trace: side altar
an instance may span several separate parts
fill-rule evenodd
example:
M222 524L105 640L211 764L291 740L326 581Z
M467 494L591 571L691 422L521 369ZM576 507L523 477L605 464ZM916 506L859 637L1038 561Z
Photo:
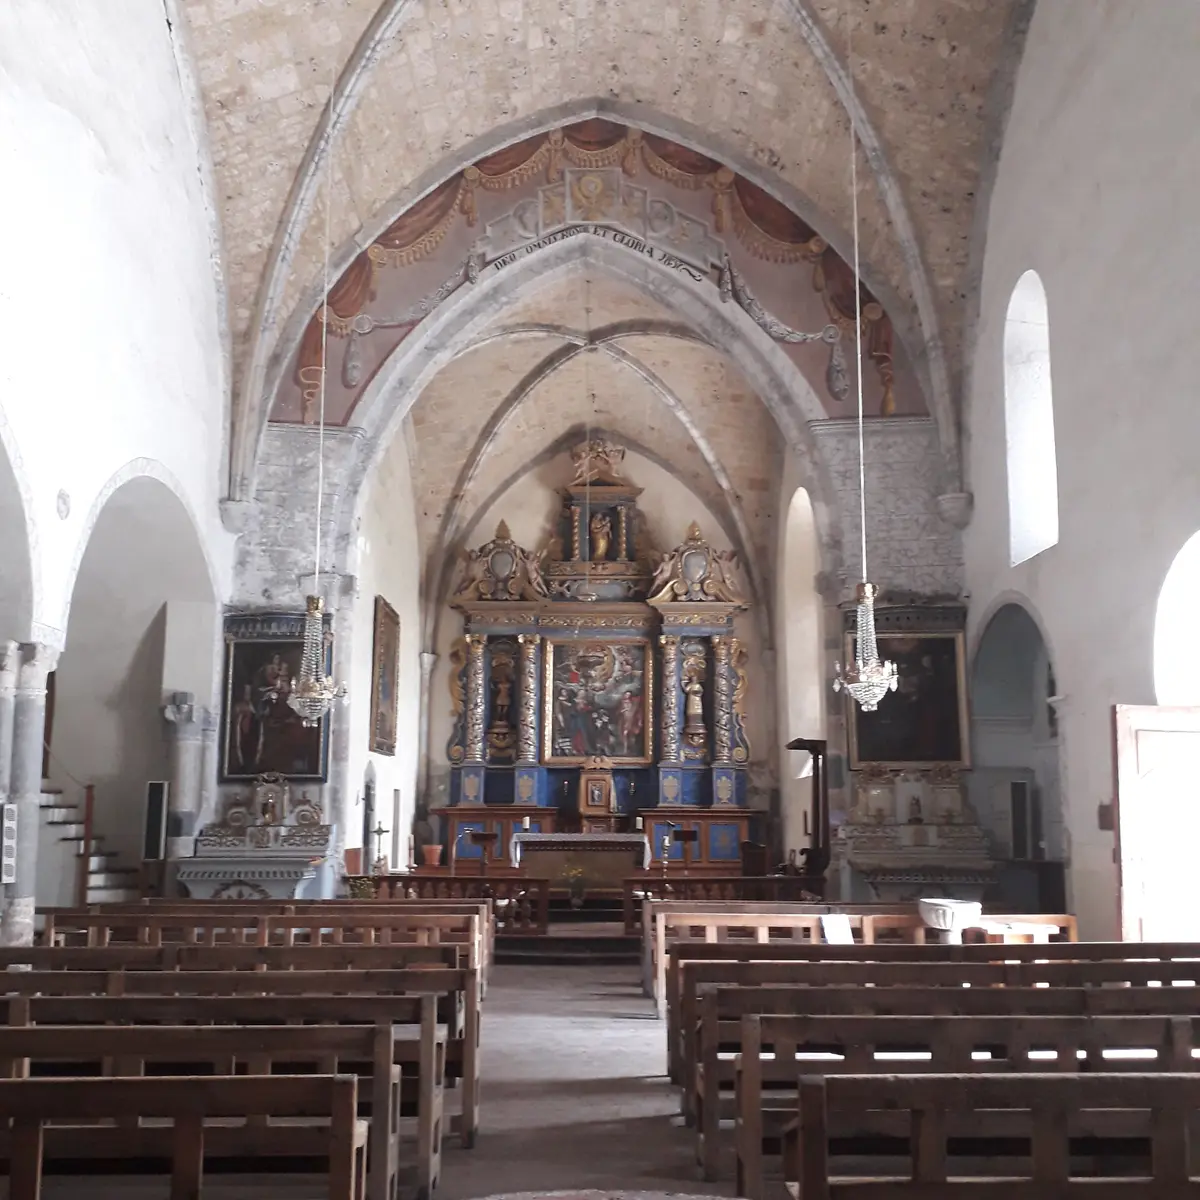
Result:
M661 836L674 828L695 828L698 834L687 854L689 869L730 874L740 869L742 843L758 833L759 815L747 809L746 651L735 632L735 616L749 607L738 582L735 554L712 547L694 522L679 545L663 555L650 547L637 501L641 490L621 475L624 448L593 438L572 451L576 475L560 492L562 505L554 533L538 555L516 544L503 521L490 542L463 555L463 575L451 602L465 623L451 661L456 722L446 751L451 764L450 808L446 810L448 862L507 863L512 833L632 833L641 818L654 860L682 860L684 847ZM496 832L496 838L481 843L480 832Z
M303 793L299 799L293 798L287 779L271 772L256 778L249 798L234 797L227 801L219 822L204 827L197 838L194 857L181 861L176 878L197 899L323 899L335 896L339 873L332 860L334 826L324 823L319 805Z

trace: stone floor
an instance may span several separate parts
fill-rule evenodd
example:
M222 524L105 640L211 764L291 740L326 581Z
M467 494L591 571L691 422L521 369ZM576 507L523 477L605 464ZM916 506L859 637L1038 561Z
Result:
M498 966L483 1009L482 1128L475 1150L467 1152L448 1139L438 1200L468 1200L505 1193L540 1193L589 1189L731 1195L731 1184L705 1185L698 1181L692 1134L679 1123L677 1097L665 1078L664 1031L640 989L637 968L626 966ZM64 1179L48 1176L43 1191L44 1200L155 1200L168 1194L166 1179ZM237 1179L208 1176L204 1195L220 1200L314 1200L324 1194L317 1180Z
M731 1194L732 1188L700 1185L694 1161L693 1135L678 1122L678 1097L665 1078L665 1032L642 993L636 967L497 967L484 1008L482 1132L474 1152L452 1148L445 1158L439 1200L464 1200L496 1193L587 1188Z

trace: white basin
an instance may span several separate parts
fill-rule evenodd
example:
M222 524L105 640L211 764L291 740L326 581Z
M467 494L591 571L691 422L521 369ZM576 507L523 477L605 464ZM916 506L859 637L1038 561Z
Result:
M929 898L917 900L919 913L926 926L944 933L943 942L950 944L961 944L962 930L978 924L982 914L982 904L976 901L964 901L947 898Z

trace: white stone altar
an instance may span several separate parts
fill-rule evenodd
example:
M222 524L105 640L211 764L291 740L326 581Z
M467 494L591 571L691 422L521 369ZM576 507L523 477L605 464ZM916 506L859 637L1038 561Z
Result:
M320 808L305 795L293 802L287 781L277 776L259 776L249 801L236 799L227 805L220 822L204 827L197 838L194 856L180 863L176 878L197 899L323 899L335 896L339 875L332 860L335 826L323 822Z
M637 865L642 869L648 868L651 860L651 849L649 840L644 834L618 833L592 833L586 834L519 832L513 835L510 844L510 861L514 867L520 867L523 847L528 847L534 850L559 850L567 852L594 850L621 850L627 848L640 854L640 860Z
M960 772L952 770L918 771L863 770L855 773L852 808L833 839L830 874L841 902L906 902L933 895L978 902L993 878L996 867L984 831L966 799Z

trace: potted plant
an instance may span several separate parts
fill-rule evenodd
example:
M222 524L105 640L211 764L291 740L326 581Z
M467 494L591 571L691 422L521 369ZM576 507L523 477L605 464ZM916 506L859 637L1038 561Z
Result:
M585 896L584 873L583 869L579 867L570 867L564 872L563 877L566 884L571 907L575 909L582 908Z

